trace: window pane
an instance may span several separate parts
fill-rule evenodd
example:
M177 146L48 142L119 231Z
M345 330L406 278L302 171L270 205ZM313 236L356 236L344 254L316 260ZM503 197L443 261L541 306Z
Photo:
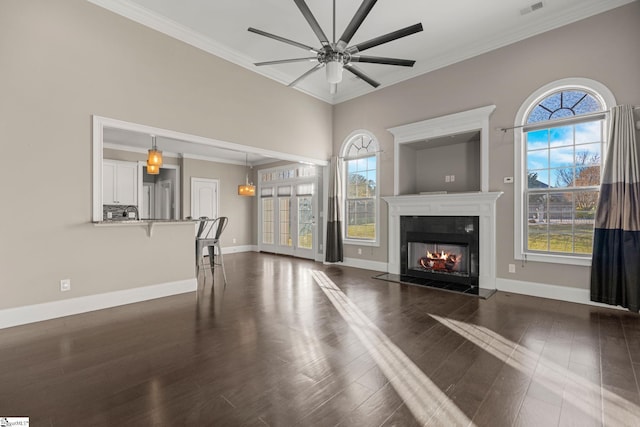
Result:
M314 221L312 211L312 196L303 196L297 197L298 205L298 247L308 249L313 249L313 223Z
M598 142L602 141L602 122L600 119L599 121L577 124L575 126L575 140L576 144L588 143L593 142Z
M580 103L575 106L574 110L576 114L584 114L586 113L602 111L603 109L599 102L591 95L589 93Z
M574 186L575 173L575 169L572 167L563 168L555 169L550 170L552 178L552 187L557 188L566 188Z
M573 126L563 126L549 129L550 145L552 147L557 147L562 146L573 145Z
M527 188L531 189L534 188L549 188L549 169L543 170L527 170Z
M547 223L528 223L528 250L537 251L548 251L548 227Z
M531 151L527 153L527 169L545 169L549 167L549 150L537 150L535 151Z
M573 206L573 198L571 193L551 193L549 197L549 252L571 253L574 251L573 244L573 217L574 213Z
M279 200L279 232L280 236L279 240L279 244L283 246L292 246L292 241L290 231L290 197L280 197Z
M574 162L574 150L573 145L569 147L555 148L549 150L550 165L549 166L553 168L569 166L573 166Z
M262 200L262 242L266 244L274 244L274 227L273 204L273 198L266 198Z
M376 168L376 157L374 156L372 156L367 158L367 169L370 170L375 170Z
M347 204L347 213L346 217L347 221L347 238L364 239L375 239L375 201L370 199L368 200L350 200Z
M531 131L526 133L527 145L527 150L532 150L544 148L548 148L549 138L549 129L543 129L541 130Z
M574 193L575 207L575 224L574 228L575 232L575 252L583 254L591 254L593 245L593 232L595 225L595 211L598 195L598 191L583 191Z

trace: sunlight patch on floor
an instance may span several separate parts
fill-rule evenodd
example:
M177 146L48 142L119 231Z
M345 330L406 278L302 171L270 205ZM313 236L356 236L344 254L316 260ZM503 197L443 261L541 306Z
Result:
M312 271L312 277L360 340L376 363L417 420L423 425L468 426L472 424L468 417L378 328L359 309L329 278L325 273L318 271Z
M593 400L588 397L601 396L602 402L606 407L608 421L614 425L636 425L640 420L640 409L637 405L610 391L569 370L510 340L485 327L454 320L431 314L430 316L442 324L508 365L528 375L532 375L532 380L547 389L549 393L561 393L564 400L586 414L590 414L596 423L605 423L602 419L602 408L598 411L598 415L593 414L594 410Z

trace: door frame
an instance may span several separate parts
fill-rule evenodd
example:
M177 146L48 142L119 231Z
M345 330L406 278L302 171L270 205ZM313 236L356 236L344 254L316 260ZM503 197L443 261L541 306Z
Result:
M321 183L318 176L321 171L317 170L315 175L302 177L290 177L263 182L260 176L264 173L268 173L295 168L297 164L284 167L279 167L268 169L258 171L258 188L257 195L258 199L257 208L258 210L257 215L258 228L257 241L258 251L262 250L278 254L289 255L302 258L317 260L318 255L320 248L324 246L324 242L319 239L319 221L324 215L319 215L320 209L319 191ZM314 188L312 199L314 222L312 238L313 242L312 249L302 249L297 247L298 231L298 219L297 193L296 186L299 184L309 184L313 184ZM283 248L277 244L279 237L279 208L277 188L284 185L291 185L292 191L290 197L290 215L295 216L295 221L292 221L290 230L291 238L294 239L293 244L291 248ZM262 204L263 200L262 195L262 189L270 187L274 189L271 197L274 201L274 244L266 244L262 242L263 233L262 222Z
M181 184L180 165L163 164L162 168L175 170L175 182L173 186L174 198L174 219L181 219L181 193L180 195ZM138 195L143 195L143 183L144 169L146 166L146 161L138 161L138 176L137 180L138 184ZM139 212L142 212L142 202L141 197L138 197L137 206ZM155 184L154 186L154 192L155 190Z

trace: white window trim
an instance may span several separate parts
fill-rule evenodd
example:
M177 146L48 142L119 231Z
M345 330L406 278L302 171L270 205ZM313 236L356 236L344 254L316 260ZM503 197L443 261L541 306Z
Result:
M565 78L545 85L533 92L523 103L518 111L514 123L515 128L514 135L514 258L519 260L587 266L591 266L591 257L583 257L568 255L534 253L524 251L524 222L523 178L526 167L522 151L523 139L523 132L522 127L531 111L541 100L555 92L572 89L584 90L595 95L607 111L616 104L615 97L611 91L601 83L587 78ZM602 165L604 165L606 152L602 152ZM607 135L607 121L605 121L604 135Z
M373 133L363 129L359 129L350 133L344 141L341 148L340 155L343 160L343 164L341 173L343 184L343 197L342 204L344 208L342 226L343 244L361 246L376 247L380 247L380 156L380 147L379 142ZM347 237L346 222L346 206L347 196L346 192L347 180L346 161L352 158L346 158L347 150L353 138L362 134L366 135L373 140L377 148L375 153L376 161L376 184L375 207L375 240L364 240L349 238ZM363 156L369 156L370 152Z

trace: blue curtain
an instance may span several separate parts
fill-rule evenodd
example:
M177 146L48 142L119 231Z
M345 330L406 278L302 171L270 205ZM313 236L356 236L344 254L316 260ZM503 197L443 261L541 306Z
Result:
M591 300L613 305L619 305L635 312L640 311L640 180L639 163L633 107L626 105L612 108L611 113L606 161L603 167L603 176L598 205L596 211L593 252L591 274Z

